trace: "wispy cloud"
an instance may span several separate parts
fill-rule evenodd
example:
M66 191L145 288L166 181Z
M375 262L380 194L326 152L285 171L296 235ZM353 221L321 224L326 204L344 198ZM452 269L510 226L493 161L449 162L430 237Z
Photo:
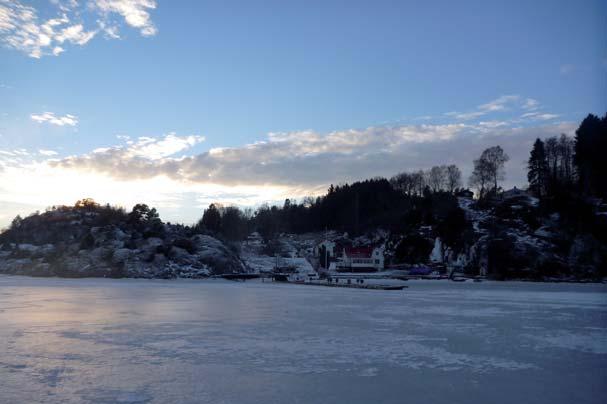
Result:
M44 112L40 114L31 114L30 117L33 120L40 123L48 123L53 125L62 126L75 126L78 124L78 120L76 116L69 114L62 116L57 116L52 112Z
M478 108L481 111L488 112L501 111L507 108L507 106L517 102L521 99L519 95L503 95L496 99L485 104L480 105Z
M422 115L424 116L420 116L413 118L413 120L418 121L428 121L433 119L433 116L429 115Z
M24 5L16 1L0 0L0 33L2 42L9 47L27 53L30 57L39 58L46 54L59 54L64 50L59 44L70 43L82 46L95 36L96 32L85 30L82 24L71 24L67 14L62 14L55 18L49 19L44 22L39 21L37 10L33 7Z
M48 156L46 157L54 156L58 154L57 152L52 150L51 150L42 149L38 150L38 153L43 156Z
M444 116L459 121L469 122L477 119L484 118L475 125L482 130L493 126L493 128L516 124L526 124L536 121L548 121L559 117L560 115L543 111L543 107L538 100L531 98L525 98L518 95L503 95L487 103L479 105L476 109L465 112L458 112L454 111L445 113Z
M524 102L522 106L523 109L528 110L534 110L539 108L539 102L536 100L531 98L527 98Z
M530 112L522 115L521 114L521 118L524 118L532 120L540 120L544 121L547 120L551 120L559 117L561 115L548 113L534 112Z
M493 112L504 111L514 106L520 106L521 102L520 103L521 97L518 95L504 95L487 103L479 105L475 110L464 112L451 111L444 114L445 116L457 119L457 120L466 121L479 118Z
M462 113L460 112L453 111L445 113L446 116L456 118L454 119L460 120L464 120L464 121L473 119L478 118L486 114L488 112L482 111L474 111Z
M572 64L564 64L560 66L559 70L562 75L566 75L572 73L576 68L576 66Z
M40 58L46 55L53 55L57 56L64 52L66 44L82 46L86 44L100 32L105 33L105 37L111 39L119 38L119 26L121 21L132 27L137 28L143 36L155 35L157 31L147 10L153 9L157 6L154 0L95 0L82 4L72 0L68 1L51 0L57 9L55 17L48 19L40 19L38 9L15 0L0 0L0 41L7 47L21 51L34 58ZM96 20L96 25L86 27L84 22L90 19L82 17L92 13ZM120 20L116 20L115 16L121 16Z
M152 10L156 8L156 4L154 0L95 0L94 5L99 9L106 19L113 13L121 15L127 24L140 30L141 35L146 36L152 36L157 33L157 29L152 21L148 10ZM109 25L105 30L109 35L114 37L118 35L115 25Z
M136 140L132 140L128 137L122 136L118 138L125 141L125 145L102 148L94 149L93 154L105 155L116 153L127 159L131 158L140 159L156 160L175 155L175 154L188 149L204 141L206 137L197 135L183 136L177 136L174 132L159 138L153 137L140 137Z
M504 127L508 125L508 122L506 121L490 120L492 121L482 121L478 123L479 126L485 128L495 128Z
M15 149L11 151L7 150L0 150L0 155L7 156L15 157L22 156L29 156L30 154L26 149L20 148L22 149Z

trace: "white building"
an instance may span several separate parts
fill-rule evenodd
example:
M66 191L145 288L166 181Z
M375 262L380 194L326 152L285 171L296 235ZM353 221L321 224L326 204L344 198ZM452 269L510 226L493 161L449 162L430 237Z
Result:
M361 272L380 271L384 269L384 254L383 247L346 247L342 249L342 254L336 263L336 270L342 272Z

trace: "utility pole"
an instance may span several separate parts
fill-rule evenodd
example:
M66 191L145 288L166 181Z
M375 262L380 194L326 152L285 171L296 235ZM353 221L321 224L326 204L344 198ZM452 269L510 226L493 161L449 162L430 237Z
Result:
M354 211L355 219L354 217L355 224L354 228L355 230L355 234L358 235L359 233L359 194L358 191L355 195L355 204Z
M328 269L329 266L328 261L328 250L326 242L324 247L325 253L325 259L324 263L325 265L325 269L329 270ZM325 242L328 241L328 234L327 227L325 227Z

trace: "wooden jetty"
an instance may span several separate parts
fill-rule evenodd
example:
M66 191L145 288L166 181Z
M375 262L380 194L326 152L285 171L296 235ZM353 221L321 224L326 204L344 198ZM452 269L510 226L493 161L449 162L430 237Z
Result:
M223 274L215 276L218 277L229 280L244 281L249 279L253 279L260 278L260 274L250 273L230 273L226 274Z
M373 290L402 290L409 287L405 285L390 285L372 284L344 283L340 283L312 281L307 281L309 282L297 283L299 284L317 286L335 287L342 288L364 289Z

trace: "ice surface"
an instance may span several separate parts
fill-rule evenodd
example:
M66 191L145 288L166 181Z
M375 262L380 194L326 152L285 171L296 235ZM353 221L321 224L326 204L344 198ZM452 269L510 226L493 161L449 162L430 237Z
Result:
M602 403L607 392L607 291L606 285L423 281L410 281L404 291L370 291L271 283L212 280L163 280L43 279L0 276L0 403L34 402L51 403L171 403L175 402L254 403Z

